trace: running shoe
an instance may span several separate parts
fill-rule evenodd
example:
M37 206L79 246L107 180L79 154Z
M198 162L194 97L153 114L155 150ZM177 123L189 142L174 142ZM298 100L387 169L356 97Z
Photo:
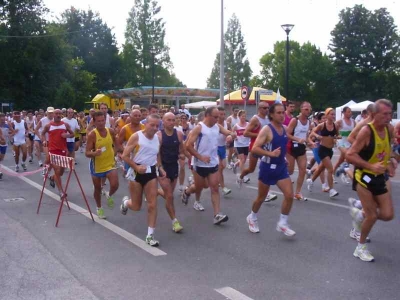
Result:
M290 237L295 235L297 233L291 229L288 224L283 224L277 223L276 231L281 232L285 235Z
M122 215L126 215L128 210L128 208L125 202L129 200L129 197L128 196L124 196L121 203L120 207L120 211Z
M332 198L333 198L339 195L339 194L336 190L332 188L333 189L330 189L329 193L329 197Z
M181 191L181 194L184 190L186 188L182 185L179 185L178 189L180 193Z
M335 177L333 176L332 175L333 181L333 183L336 184L338 183Z
M230 189L226 187L225 186L222 190L222 191L224 195L225 196L230 194L231 193L231 189Z
M38 163L39 167L43 167L43 163L40 159Z
M99 219L106 219L106 216L104 214L104 209L102 208L97 208L97 215Z
M196 211L203 211L205 210L201 202L199 201L195 201L193 207Z
M240 190L242 187L243 181L244 180L239 177L237 177L236 182L237 185Z
M359 258L363 261L370 262L374 261L374 258L368 249L366 244L364 244L360 246L357 246L353 254L354 257L358 257Z
M172 230L176 233L178 233L182 231L183 229L183 228L180 224L178 220L177 220L173 223L172 228Z
M354 207L360 209L362 209L362 205L360 200L350 197L348 200L348 202L350 206L350 207Z
M352 239L356 239L359 243L360 239L360 232L358 232L354 229L356 228L352 228L349 235ZM367 244L368 243L372 242L371 241L371 240L368 236L366 239Z
M218 214L214 216L214 225L219 225L224 222L228 221L228 216L220 213L218 213Z
M109 195L107 195L107 204L110 209L113 209L114 207L114 201L113 197L112 197Z
M232 170L234 174L237 174L237 165L235 162L232 167Z
M231 170L232 168L232 163L229 163L227 167L227 169Z
M250 180L250 178L246 176L244 176L243 181L244 183L248 183Z
M2 180L3 174L4 173L0 172L0 182Z
M306 170L307 179L311 178L312 174L312 171L309 169Z
M254 233L258 233L260 232L258 224L258 220L255 220L251 218L251 214L249 215L248 215L246 219L249 227L250 232Z
M303 197L301 193L296 193L294 196L294 200L303 201L307 201L308 199L304 197Z
M55 183L54 178L55 177L51 176L49 178L49 183L52 188L55 188Z
M154 239L154 235L152 233L151 235L148 235L146 236L146 240L145 240L147 244L153 247L158 247L159 245L159 241L158 241Z
M189 186L193 184L194 182L193 176L189 176L188 180Z
M185 188L181 196L181 200L184 205L187 205L190 197L190 196L191 195L186 193L187 188Z
M276 200L278 199L276 198L278 198L276 194L270 193L269 192L264 201L265 202L270 202Z
M328 185L326 184L328 183L324 183L323 185L322 183L322 191L325 192L329 192L330 189Z
M34 157L30 156L29 161L29 163L33 163L33 158Z
M306 180L307 186L307 190L310 192L312 192L312 188L314 184L314 183L311 178L310 178Z
M337 169L335 173L335 176L338 177L342 174L343 174L345 173L344 169L344 165L342 163Z
M341 179L344 184L349 184L351 183L349 177L346 175L348 174L342 173L340 176Z
M27 168L25 163L22 163L21 166L24 171L27 171Z
M359 214L361 210L357 208L353 207L351 208L350 209L350 214L353 220L353 227L354 227L356 231L360 232L361 231L361 227L362 221L359 217Z
M15 168L15 172L19 172L19 165L16 165Z
M102 187L101 191L101 195L103 196L107 196L107 191Z

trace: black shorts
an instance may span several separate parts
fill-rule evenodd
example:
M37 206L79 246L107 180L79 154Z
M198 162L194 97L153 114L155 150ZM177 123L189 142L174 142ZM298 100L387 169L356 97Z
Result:
M179 170L179 166L177 162L175 163L164 163L162 164L163 168L166 173L166 177L172 182L173 181L177 178L178 178Z
M242 154L247 156L249 152L249 147L236 147L236 150L238 154Z
M28 137L30 141L34 141L34 134L29 133L28 136Z
M304 144L300 144L296 143L297 144L292 144L289 154L293 156L295 158L297 158L306 154L306 146Z
M331 160L333 155L333 150L332 148L328 148L324 146L320 145L318 151L318 155L321 160L322 161L325 157L329 157Z
M149 181L150 181L157 178L156 166L151 166L151 173L147 173L143 174L136 173L135 179L134 180L142 185L143 188Z
M80 140L80 138L79 137L75 137L75 142L79 142Z
M196 166L195 168L198 175L204 178L207 178L209 175L217 172L219 167L217 164L216 166L212 167L202 167Z
M379 175L375 176L368 173L362 172L360 178L356 182L365 188L372 193L373 196L377 196L382 195L388 192L386 185L386 181L387 181L384 174Z

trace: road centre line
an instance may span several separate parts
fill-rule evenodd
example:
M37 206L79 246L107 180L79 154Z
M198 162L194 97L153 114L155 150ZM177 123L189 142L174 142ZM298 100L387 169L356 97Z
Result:
M328 202L316 199L310 198L307 197L308 201L319 203L323 204L337 207L347 209L345 210L349 210L351 208L348 206L336 203ZM249 186L245 186L250 189L258 190L258 187ZM270 191L273 192L273 193L283 195L283 193L278 191L272 190Z
M250 298L236 290L230 287L222 287L214 290L227 298L231 300L252 300L254 299Z
M147 245L145 241L121 228L106 220L98 219L97 215L93 214L97 224L98 224L106 228L120 236L136 246L140 248L154 256L160 256L167 255L167 253L157 248ZM87 210L69 201L70 208L75 211L90 219L91 219L90 215ZM23 176L21 176L16 178L18 178L40 191L42 190L42 186L35 182ZM58 195L45 188L43 193L59 202L61 202ZM13 170L3 165L3 168L10 172L15 173Z

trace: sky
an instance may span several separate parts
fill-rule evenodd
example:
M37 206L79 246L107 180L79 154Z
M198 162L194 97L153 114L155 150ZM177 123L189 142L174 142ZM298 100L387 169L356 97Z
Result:
M281 27L282 24L295 24L289 38L300 43L310 42L326 52L330 43L331 33L338 21L338 15L341 10L347 7L352 7L356 4L363 4L367 9L374 10L382 7L386 7L394 19L397 26L400 26L400 0L273 0L224 0L224 30L226 30L228 19L235 13L239 19L247 48L247 54L254 76L260 73L259 59L266 53L273 51L273 45L277 41L286 39L286 34ZM211 72L216 56L220 49L221 17L221 0L157 0L162 9L160 15L166 23L166 42L170 48L170 56L174 67L173 71L182 82L191 88L205 88L207 79ZM66 9L72 6L86 11L89 7L94 11L99 12L100 16L112 29L120 47L125 43L124 33L129 12L134 4L134 0L113 0L109 2L102 0L43 0L44 4L51 10L51 17L57 17Z

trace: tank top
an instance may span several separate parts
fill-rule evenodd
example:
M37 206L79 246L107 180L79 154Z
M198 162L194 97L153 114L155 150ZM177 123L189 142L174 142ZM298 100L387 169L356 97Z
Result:
M53 121L51 120L47 117L43 117L40 121L41 121L41 128L39 129L40 135L46 125L50 123L51 122ZM46 138L47 142L49 140L49 136L47 132L46 134Z
M352 119L350 119L350 125L347 124L343 118L342 123L342 125L340 131L339 129L339 134L340 134L342 138L341 140L342 142L346 142L348 137L353 129L354 129L355 125L355 121Z
M252 117L256 117L258 120L260 125L255 128L250 132L255 133L259 133L260 131L264 126L269 124L270 122L268 118L269 117L264 118L264 119L258 116L259 115L255 115ZM257 137L251 137L250 140L249 150L251 150L255 142L256 138Z
M25 121L23 120L22 119L19 123L14 120L13 122L14 126L14 129L19 131L14 135L13 139L15 144L24 144L25 142L25 136L26 132L25 125Z
M162 141L160 149L162 164L177 164L177 163L179 156L179 149L180 145L178 137L177 131L175 128L172 135L170 136L165 133L165 130L161 130L162 137Z
M66 151L67 149L67 139L62 137L61 134L63 133L67 133L67 130L64 122L62 122L62 121L57 124L52 121L51 123L50 121L50 127L48 132L49 136L48 137L49 141L48 145L49 151Z
M33 126L35 121L33 117L32 120L29 120L28 116L25 121L27 125L29 134L33 135L34 129L34 127Z
M336 127L334 122L333 124L333 128L334 126L333 130L329 131L326 126L326 122L324 122L324 125L320 135L323 136L329 136L334 137L337 133Z
M206 126L203 122L198 122L201 126L201 131L196 142L196 148L198 153L203 156L210 156L210 163L205 163L201 161L197 158L195 158L195 165L201 167L214 167L219 164L218 157L218 144L219 128L217 124L211 127Z
M5 144L6 146L9 139L9 125L5 123L6 124L0 125L0 130L2 131L2 135L5 140Z
M218 141L218 147L224 147L226 144L226 136L224 134L220 133L219 132ZM224 123L223 127L226 129L228 128L227 123L225 120Z
M237 123L235 126L235 130L237 137L234 141L234 147L248 147L250 142L250 138L243 135L246 127L247 127L248 123L247 121L245 126L240 126L239 124L241 123Z
M157 135L154 135L152 139L147 138L142 131L138 131L138 145L134 151L135 155L133 160L136 164L148 166L152 166L156 165L157 161L157 156L159 152L159 139Z
M101 155L92 158L91 160L93 167L95 173L102 173L107 172L115 168L115 162L112 137L108 128L106 128L106 133L107 131L106 137L102 137L96 127L94 130L96 138L95 145L95 149L101 149L102 151Z
M190 130L190 123L188 123L186 128L185 128L182 126L181 125L183 136L183 141L186 141L188 134Z
M375 128L371 122L366 125L371 129L371 134L370 141L367 147L363 149L359 152L360 157L364 160L372 164L380 162L383 162L386 167L390 159L391 148L389 131L387 127L385 129L385 137L382 139L378 134ZM363 172L368 173L372 175L379 175L367 169L356 169L355 177L357 181L361 181L361 177Z
M235 117L231 116L231 127L232 129L234 125L235 126L239 121L239 117L233 118Z
M263 145L263 149L269 151L273 151L278 148L280 147L281 148L281 152L279 157L275 157L263 156L261 160L263 163L270 164L274 164L278 166L282 165L286 165L285 159L286 153L286 146L288 142L288 138L285 131L283 126L282 125L283 134L281 135L278 133L272 124L268 124L272 132L272 139L270 142Z
M129 139L136 131L134 132L131 127L129 123L122 128L125 128L125 141L128 141ZM145 126L142 124L140 124L140 130L144 130Z
M293 117L289 117L286 113L285 111L285 118L283 124L283 125L288 126L290 122Z
M35 133L34 140L39 141L41 140L41 134L43 129L43 125L42 127L38 129L39 136L38 137ZM34 130L37 126L37 123L35 119L33 126L34 126Z
M306 139L308 131L309 131L310 123L307 119L306 124L307 125L302 124L300 120L297 117L297 123L295 128L294 131L293 135L298 138L302 139ZM294 145L297 144L299 143L295 141L292 141Z
M108 114L106 114L106 122L105 126L106 128L110 128L111 126L110 119L110 115Z

